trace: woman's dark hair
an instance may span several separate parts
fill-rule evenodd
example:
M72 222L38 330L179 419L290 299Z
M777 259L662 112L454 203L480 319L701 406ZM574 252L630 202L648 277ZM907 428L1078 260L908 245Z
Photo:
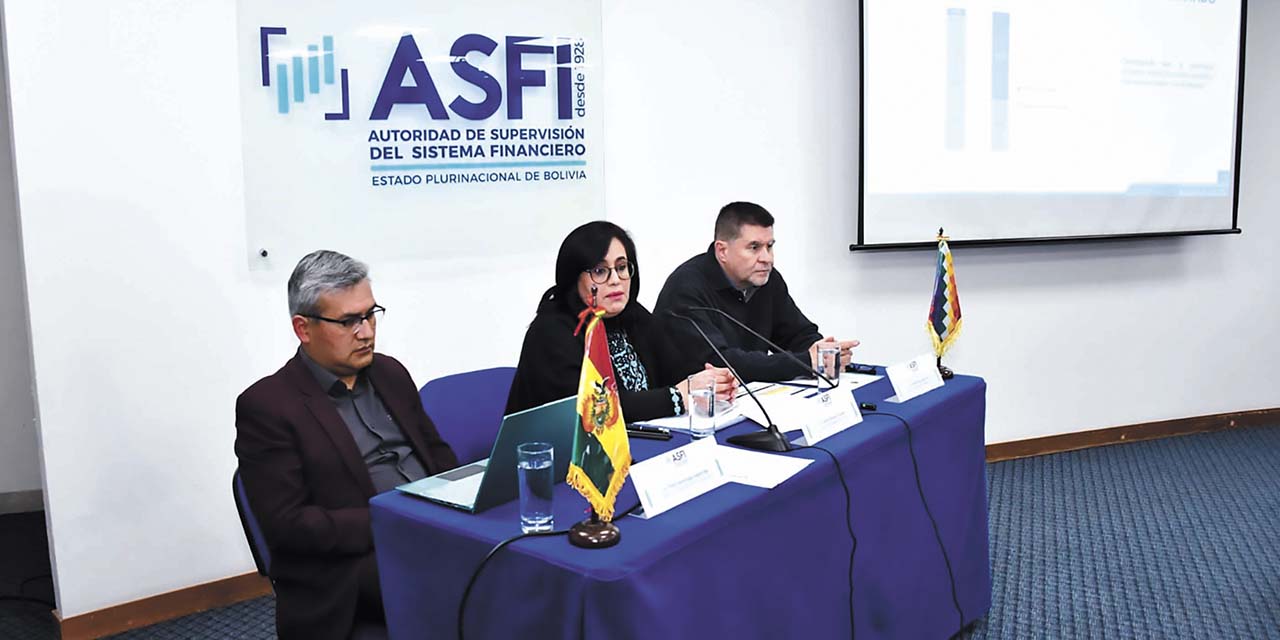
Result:
M585 307L577 292L578 280L583 271L599 265L605 258L613 239L618 239L623 245L633 270L631 279L628 305L618 318L626 317L636 307L640 284L638 262L634 243L625 230L615 224L605 221L594 221L582 225L570 232L561 244L556 262L554 286L544 293L538 312L549 310L556 305L575 314Z

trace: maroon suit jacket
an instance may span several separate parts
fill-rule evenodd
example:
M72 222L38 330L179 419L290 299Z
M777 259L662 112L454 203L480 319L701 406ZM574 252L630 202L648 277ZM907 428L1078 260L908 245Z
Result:
M235 452L252 511L259 520L271 554L270 572L277 598L277 631L281 638L346 638L354 624L361 562L372 563L373 546L368 502L375 492L368 470L348 429L333 404L297 354L276 373L256 382L237 398ZM417 388L408 372L396 359L377 353L367 372L373 387L430 475L458 466L455 454L442 438L421 405Z

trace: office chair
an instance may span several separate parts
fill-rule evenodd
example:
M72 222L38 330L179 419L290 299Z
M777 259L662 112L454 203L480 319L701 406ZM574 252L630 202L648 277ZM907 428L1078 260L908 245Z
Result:
M270 579L269 572L271 555L261 529L260 524L250 508L248 499L238 467L233 474L232 485L234 499L249 546L259 574ZM351 635L352 640L385 640L388 636L386 625L369 622L357 621Z
M489 457L504 414L507 398L515 372L514 367L498 367L450 375L430 381L420 389L420 398L425 410L436 426L442 438L452 447L461 465Z
M243 529L259 574L269 578L270 559L270 551L266 543L260 524L250 508L244 485L238 467L233 474L232 485L234 499L239 514Z

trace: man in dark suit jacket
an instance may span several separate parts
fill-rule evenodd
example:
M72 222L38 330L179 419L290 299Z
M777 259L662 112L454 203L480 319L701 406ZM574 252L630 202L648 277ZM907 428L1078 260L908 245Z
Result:
M401 484L457 466L457 459L422 408L416 386L406 369L392 357L373 353L376 323L383 310L374 300L365 265L331 251L319 251L302 258L289 280L289 300L293 328L300 342L298 353L277 372L255 383L236 400L236 452L250 507L261 523L271 555L270 573L276 594L277 627L279 638L347 638L358 625L384 624L368 503L371 497Z

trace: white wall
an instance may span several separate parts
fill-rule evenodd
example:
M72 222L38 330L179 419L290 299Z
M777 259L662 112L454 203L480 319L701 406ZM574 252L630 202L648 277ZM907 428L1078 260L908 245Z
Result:
M48 506L60 610L72 615L253 569L227 487L233 467L233 398L247 384L277 368L294 350L284 310L284 283L292 256L273 273L249 273L246 267L233 1L5 0L15 150ZM923 324L934 262L928 252L850 255L856 207L856 8L838 0L779 2L627 2L605 0L608 215L635 231L647 280L642 300L651 304L668 269L707 244L715 208L729 199L759 200L777 214L780 264L805 310L831 332L863 339L862 360L887 362L925 350ZM1273 3L1254 6L1240 237L957 252L959 280L968 326L949 363L962 372L984 375L989 381L988 441L993 442L1174 417L1280 405L1280 394L1265 374L1278 349L1268 337L1267 319L1276 315L1273 238L1280 225L1270 216L1279 130L1262 115L1276 110L1276 46L1260 37L1280 21ZM420 382L447 372L513 362L535 299L551 279L553 246L530 262L493 257L486 264L390 263L370 254L378 299L391 309L380 335L380 348L403 358Z
M32 502L23 495L41 489L38 443L35 424L35 407L32 385L30 346L25 298L20 239L10 144L9 100L3 65L0 65L0 301L4 301L0 306L0 512L23 510L35 505L19 507L18 503Z
M862 339L857 360L889 364L931 350L924 326L935 268L933 252L848 253L857 234L857 3L821 0L787 4L717 0L700 2L606 2L607 211L634 231L645 275L664 274L692 253L706 248L717 207L735 198L757 201L776 214L777 261L801 306L824 332ZM1275 2L1252 3L1240 211L1242 235L1083 245L954 249L965 329L946 361L959 372L984 376L988 382L987 442L991 443L1188 416L1280 406L1280 390L1269 375L1280 349L1268 326L1279 313L1275 243L1280 224L1275 212L1278 127L1274 125L1277 47L1262 36L1280 23ZM654 301L662 278L649 278L641 300Z

